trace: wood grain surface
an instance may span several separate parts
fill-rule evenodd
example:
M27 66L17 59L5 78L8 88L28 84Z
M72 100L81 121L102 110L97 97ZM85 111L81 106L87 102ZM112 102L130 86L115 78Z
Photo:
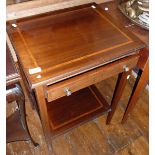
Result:
M119 73L124 71L123 65L124 66L128 66L130 70L131 69L135 67L139 58L139 56L138 55L134 55L117 61L103 66L85 73L81 74L78 76L73 77L58 83L55 83L57 84L47 86L46 90L46 97L48 101L49 102L54 101L54 100L67 95L66 94L65 91L64 93L65 88L69 88L72 93L81 89L97 83L110 77L113 75L117 75Z
M123 126L120 122L122 118L125 109L133 86L134 80L133 78L130 78L127 83L127 85L120 101L111 125L105 125L106 119L106 115L100 117L83 125L72 130L66 134L62 135L58 137L53 140L54 155L107 155L135 155L139 154L144 155L148 155L148 136L149 132L148 127L148 117L149 119L148 110L148 92L144 90L141 97L135 107L133 111L125 124ZM32 110L28 97L26 95L26 106L28 125L33 138L39 143L40 147L34 148L31 142L18 142L7 144L7 155L48 155L47 146L45 141L41 123L39 118L37 112ZM111 102L112 97L116 82L117 77L114 77L99 83L96 85L109 103Z
M51 102L47 104L48 114L50 122L51 132L52 138L57 136L58 135L65 133L72 129L89 121L101 115L108 113L110 110L110 106L100 93L97 88L93 85L91 86L83 89L79 91L74 93L69 97L66 96L59 99Z
M16 20L17 21L11 21L7 23L7 27L18 56L21 65L29 81L31 88L33 88L39 85L48 84L52 84L57 82L98 67L130 55L138 53L138 50L146 46L145 44L136 37L125 30L123 28L119 22L113 20L108 14L95 4L94 3L78 7L46 14L29 18ZM111 133L113 146L109 152L103 149L105 145L110 145L106 142L101 144L94 139L101 134L101 141L105 136L109 142L110 138L107 132L103 137L103 135L108 127L102 122L99 128L102 130L95 132L94 126L98 126L96 120L88 124L91 124L87 127L84 125L79 134L75 134L75 140L84 134L89 134L81 138L86 138L86 142L84 144L88 142L88 149L84 151L90 150L90 154L101 154L116 153L116 149L125 144L127 145L126 140L129 141L128 136L132 139L136 138L141 135L138 129L134 128L135 136L132 131L134 125L131 124L130 132L127 132L128 128L124 132L125 140L120 138L123 134L123 132L114 127L109 130L114 133ZM37 98L41 112L43 127L48 130L48 122L46 110L47 111L43 85L36 88ZM72 146L67 147L65 143L61 143L67 148L67 154L77 154L75 147L72 151ZM30 74L29 70L38 68L42 70L38 73ZM53 143L53 151L55 155L57 151ZM46 134L46 139L50 139L49 134L44 131ZM48 140L48 146L50 146L50 140ZM95 136L91 135L94 131ZM120 142L116 141L118 137ZM108 92L104 86L104 90ZM79 151L81 146L79 143Z
M84 72L120 58L127 56L139 49L143 48L146 45L137 38L129 33L125 30L123 28L119 22L115 22L107 13L94 3L89 4L68 9L58 11L23 19L21 19L14 21L9 21L7 24L7 30L17 54L17 55L32 88L49 82L54 83ZM40 67L41 72L30 74L28 69L32 69ZM15 27L11 26L16 23Z
M141 93L148 83L149 79L149 31L142 28L141 27L134 24L121 13L117 6L117 1L112 2L106 3L105 3L101 5L103 9L108 8L107 14L108 13L114 17L115 19L120 21L124 27L143 41L147 46L147 47L140 51L140 58L138 62L137 67L138 68L134 69L134 70L137 74L140 68L141 72L141 74L139 71L139 77L138 77L131 95L126 109L122 120L122 123L125 123L127 119L129 114L131 113L134 108Z
M107 9L108 7L108 9L107 13L111 15L115 20L119 20L119 22L123 24L121 25L126 28L125 29L129 30L131 34L134 34L135 35L140 39L148 46L149 46L149 31L142 28L141 27L134 24L127 18L124 16L118 8L117 5L118 5L118 1L116 0L109 2L100 4L100 5L104 11L106 7Z

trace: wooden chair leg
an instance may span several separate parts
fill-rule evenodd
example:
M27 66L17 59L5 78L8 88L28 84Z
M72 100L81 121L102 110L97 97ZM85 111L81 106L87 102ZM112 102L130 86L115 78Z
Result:
M30 132L29 131L26 119L26 115L25 102L25 96L20 86L17 85L16 87L18 88L19 92L17 93L20 93L19 97L17 101L18 107L19 105L19 110L21 118L21 120L23 127L27 132L31 141L36 148L37 146L38 148L39 144L35 142L31 136Z
M113 116L119 101L121 97L125 87L127 79L127 77L130 73L130 71L126 72L124 72L119 74L115 89L112 100L111 105L111 110L108 114L106 122L106 124L110 124L111 120Z
M121 123L125 123L129 114L133 109L135 106L139 96L142 91L145 87L148 81L149 77L149 63L148 61L144 69L138 82L134 88L135 88L132 93L131 97L130 97L128 105L125 112Z
M7 130L8 130L7 134L8 134L6 138L7 138L7 143L11 142L20 141L25 141L30 140L33 144L36 147L40 145L34 141L30 134L26 119L25 99L25 96L21 87L20 82L16 84L15 84L13 88L10 89L10 94L8 93L6 97L8 103L11 102L16 101L18 107L14 113L10 116L7 119L7 123L6 125L8 126Z

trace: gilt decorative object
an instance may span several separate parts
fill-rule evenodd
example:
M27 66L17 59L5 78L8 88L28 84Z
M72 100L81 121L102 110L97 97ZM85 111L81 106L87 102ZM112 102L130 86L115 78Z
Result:
M122 13L134 23L138 25L147 30L149 30L149 0L127 0L129 1L124 1L120 2L119 6L118 6Z

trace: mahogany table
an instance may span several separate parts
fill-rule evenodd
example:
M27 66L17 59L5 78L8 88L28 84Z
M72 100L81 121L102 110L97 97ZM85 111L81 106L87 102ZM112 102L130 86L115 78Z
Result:
M52 151L51 144L51 140L56 136L65 132L74 127L100 115L108 112L107 123L109 124L114 113L125 86L127 77L132 69L136 66L145 45L143 42L122 27L118 20L117 22L101 8L94 3L84 5L34 16L11 21L7 21L7 30L17 55L19 61L20 67L23 71L30 89L35 93L39 109L39 113L44 131L45 136L50 153ZM113 97L111 105L109 105L94 85L96 83L119 73L119 76Z
M136 81L131 95L129 100L128 105L124 114L122 121L122 123L126 123L124 122L126 121L128 116L134 108L139 97L141 92L143 91L145 87L148 82L149 78L149 48L148 50L149 42L149 31L146 30L140 27L135 25L128 19L122 14L118 8L118 2L116 1L111 1L113 2L109 2L101 4L101 6L103 9L108 8L108 9L107 13L111 15L115 20L119 20L123 27L125 27L125 29L128 29L132 34L137 36L139 38L146 44L147 48L144 49L141 53L141 57L138 62L137 67L140 71L139 76Z
M20 83L21 78L19 74L11 56L11 54L7 45L6 54L6 94L7 104L11 104L11 103L16 101L17 105L16 110L11 115L7 117L6 126L6 139L7 143L18 141L24 141L31 140L34 146L38 146L38 145L32 138L29 131L27 124L25 110L25 97L22 90Z

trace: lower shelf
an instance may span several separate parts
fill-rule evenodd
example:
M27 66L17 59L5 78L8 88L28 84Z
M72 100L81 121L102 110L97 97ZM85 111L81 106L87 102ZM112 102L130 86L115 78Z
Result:
M74 127L79 125L92 119L97 117L98 116L110 111L110 107L109 105L97 89L94 85L89 87L88 87L81 90L72 94L72 95L68 97L66 96L51 102L48 102L47 105L49 119L50 123L51 131L52 136L54 137L67 131Z

